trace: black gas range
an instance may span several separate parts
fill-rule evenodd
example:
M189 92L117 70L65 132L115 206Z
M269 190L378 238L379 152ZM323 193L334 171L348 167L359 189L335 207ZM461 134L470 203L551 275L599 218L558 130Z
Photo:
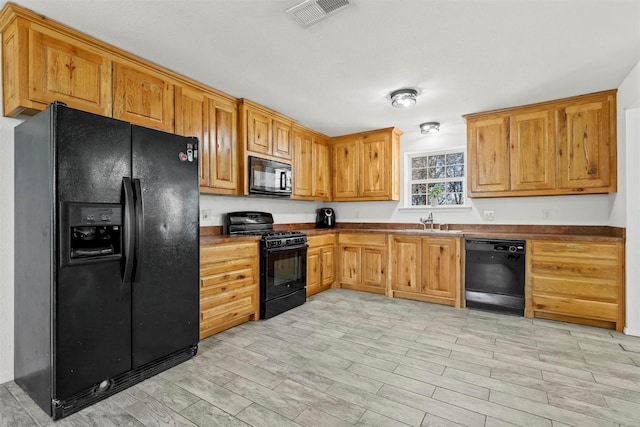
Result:
M225 231L231 235L261 235L260 272L260 318L268 319L306 302L306 275L307 239L306 235L300 232L273 230L273 215L265 212L244 211L227 213L225 217Z

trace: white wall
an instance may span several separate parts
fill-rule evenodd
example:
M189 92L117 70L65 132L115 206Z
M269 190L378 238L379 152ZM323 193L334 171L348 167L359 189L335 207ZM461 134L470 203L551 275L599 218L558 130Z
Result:
M618 90L618 123L617 121L619 155L618 159L619 181L623 185L617 196L622 200L616 200L611 222L614 226L626 226L626 321L625 334L640 336L640 307L638 303L640 299L640 266L637 261L640 256L640 194L638 194L640 178L640 170L637 166L640 162L640 63L639 61L620 86Z

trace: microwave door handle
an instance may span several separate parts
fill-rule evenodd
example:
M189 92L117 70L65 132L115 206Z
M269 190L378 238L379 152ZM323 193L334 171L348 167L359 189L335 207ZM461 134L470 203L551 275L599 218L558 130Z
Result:
M282 190L286 190L286 173L285 171L281 171L280 174L280 189Z

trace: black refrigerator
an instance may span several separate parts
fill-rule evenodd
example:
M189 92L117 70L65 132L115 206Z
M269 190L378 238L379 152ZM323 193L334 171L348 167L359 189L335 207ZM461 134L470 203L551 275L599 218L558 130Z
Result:
M55 419L61 418L190 358L196 353L199 334L199 186L197 159L197 139L184 137L73 109L55 102L15 128L15 380L43 410Z

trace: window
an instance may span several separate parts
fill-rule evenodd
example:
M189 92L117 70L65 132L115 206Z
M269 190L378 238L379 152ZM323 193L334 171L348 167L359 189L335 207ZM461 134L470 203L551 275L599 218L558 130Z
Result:
M435 152L407 153L407 165L406 169L408 178L405 182L409 182L406 206L411 207L441 206L452 207L465 205L466 182L465 175L465 152L463 148Z

